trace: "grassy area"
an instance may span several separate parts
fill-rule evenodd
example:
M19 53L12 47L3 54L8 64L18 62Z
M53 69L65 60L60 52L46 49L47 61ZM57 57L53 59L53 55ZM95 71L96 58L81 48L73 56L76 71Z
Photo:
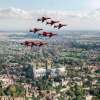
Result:
M11 86L6 87L8 88L2 89L4 97L5 96L10 96L8 95L12 96L16 96L14 97L21 96L23 97L25 94L25 90L22 86L14 85L9 85Z

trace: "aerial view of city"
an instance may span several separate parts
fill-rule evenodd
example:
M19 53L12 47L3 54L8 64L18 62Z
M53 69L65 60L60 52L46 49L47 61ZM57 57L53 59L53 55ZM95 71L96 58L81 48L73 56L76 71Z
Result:
M0 100L100 100L100 0L1 0L0 3Z

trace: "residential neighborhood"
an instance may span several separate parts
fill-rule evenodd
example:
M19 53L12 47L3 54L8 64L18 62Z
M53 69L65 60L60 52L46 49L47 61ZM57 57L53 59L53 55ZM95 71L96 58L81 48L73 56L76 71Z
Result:
M1 47L5 45L3 45L5 43L6 53L8 52L8 54L4 54L3 53L2 48L1 50L2 54L0 57L1 66L0 67L0 90L1 100L8 100L9 96L15 100L26 100L26 98L29 100L80 100L99 100L99 96L100 88L99 90L100 84L100 77L99 73L100 69L100 61L99 57L100 57L99 49L98 47L94 47L90 49L89 49L85 47L84 49L84 42L82 43L83 47L76 47L75 42L74 43L70 42L70 46L65 47L66 43L65 41L63 45L59 44L58 45L50 43L50 47L46 48L46 46L38 49L40 51L36 52L34 47L32 51L28 52L26 51L30 48L26 48L24 47L19 45L14 48L17 50L13 50L13 54L11 53L12 51L11 49L7 48L10 43L7 46L5 42L1 42ZM25 51L21 51L24 49L23 48L28 49ZM15 45L14 42L13 45ZM90 44L85 44L88 45Z

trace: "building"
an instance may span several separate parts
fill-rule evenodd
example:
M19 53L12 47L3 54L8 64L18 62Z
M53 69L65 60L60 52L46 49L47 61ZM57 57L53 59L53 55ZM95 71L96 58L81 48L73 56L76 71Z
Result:
M39 68L37 69L33 69L34 78L42 77L46 75L46 69L44 68Z
M58 68L52 68L47 70L49 71L51 76L54 77L59 76L57 75L61 75L61 76L65 74L65 67L62 67ZM46 75L47 69L45 68L37 68L39 69L33 68L34 79L35 78L42 77Z

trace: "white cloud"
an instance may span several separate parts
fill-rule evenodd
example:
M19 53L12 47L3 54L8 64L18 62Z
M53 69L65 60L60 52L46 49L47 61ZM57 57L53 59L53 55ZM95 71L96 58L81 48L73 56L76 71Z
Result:
M11 8L1 9L0 10L0 18L19 18L28 19L33 17L26 11L19 9L15 9L17 8L9 7Z
M54 19L55 20L60 20L64 23L70 25L66 28L69 29L92 29L96 30L94 29L99 29L100 23L99 24L100 20L100 9L99 9L92 11L88 12L74 11L57 11L41 10L26 11L24 10L18 9L11 7L12 8L4 9L0 9L0 29L5 29L5 27L9 28L22 29L28 29L34 25L34 27L36 26L49 28L54 29L50 27L45 25L46 24L41 24L36 22L36 19L42 16L48 16ZM96 26L97 25L99 26Z
M87 8L92 9L96 9L100 7L100 0L87 0Z
M49 16L53 18L60 19L58 18L63 19L67 17L68 19L68 17L71 18L85 18L90 16L91 18L91 15L95 17L96 17L100 16L100 9L97 9L93 11L88 12L84 12L82 11L83 12L79 11L56 11L44 10L40 10L26 11L24 10L11 7L10 8L0 9L0 18L16 18L14 19L18 18L27 19L32 19L33 17L37 18L38 17L45 16Z
M83 16L83 13L70 11L57 11L43 10L44 9L40 10L26 11L21 9L10 7L11 8L0 9L0 18L19 18L28 19L32 19L33 17L48 16L52 17L53 18L58 18L56 19L62 18L63 20L63 17L73 17L71 18L79 17Z

